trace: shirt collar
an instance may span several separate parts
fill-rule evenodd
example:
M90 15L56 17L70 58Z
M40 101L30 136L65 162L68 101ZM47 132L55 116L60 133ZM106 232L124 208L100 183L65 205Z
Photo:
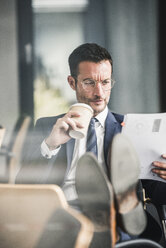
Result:
M99 122L103 128L105 127L105 123L108 112L108 108L106 105L105 109L96 116L95 117Z

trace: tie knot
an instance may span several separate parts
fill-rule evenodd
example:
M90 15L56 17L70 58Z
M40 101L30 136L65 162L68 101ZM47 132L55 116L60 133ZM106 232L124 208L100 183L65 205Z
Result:
M98 121L96 118L92 118L90 122L91 127L92 126L95 126L95 122L99 122Z

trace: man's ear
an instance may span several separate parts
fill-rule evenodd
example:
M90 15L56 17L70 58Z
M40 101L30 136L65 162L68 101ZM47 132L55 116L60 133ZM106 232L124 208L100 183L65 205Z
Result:
M68 76L68 78L67 79L70 86L73 90L76 90L76 81L72 76Z

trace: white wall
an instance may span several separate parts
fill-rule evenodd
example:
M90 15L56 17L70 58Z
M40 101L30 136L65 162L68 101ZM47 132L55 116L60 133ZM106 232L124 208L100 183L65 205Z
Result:
M115 78L117 82L112 91L112 95L110 103L111 108L117 112L121 113L138 112L151 113L159 111L159 63L158 59L159 55L158 38L158 15L157 0L107 0L107 22L108 28L107 33L108 40L107 44L114 61L114 70Z
M18 103L19 99L18 88L18 72L17 39L17 30L16 11L16 7L15 0L1 0L0 3L0 124L6 127L8 131L12 129L15 122L18 117L19 111L19 107Z

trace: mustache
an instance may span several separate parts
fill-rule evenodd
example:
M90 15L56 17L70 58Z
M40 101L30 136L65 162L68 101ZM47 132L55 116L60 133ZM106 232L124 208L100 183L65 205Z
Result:
M96 96L95 98L91 99L91 101L102 100L104 100L104 98L99 97L101 96Z

